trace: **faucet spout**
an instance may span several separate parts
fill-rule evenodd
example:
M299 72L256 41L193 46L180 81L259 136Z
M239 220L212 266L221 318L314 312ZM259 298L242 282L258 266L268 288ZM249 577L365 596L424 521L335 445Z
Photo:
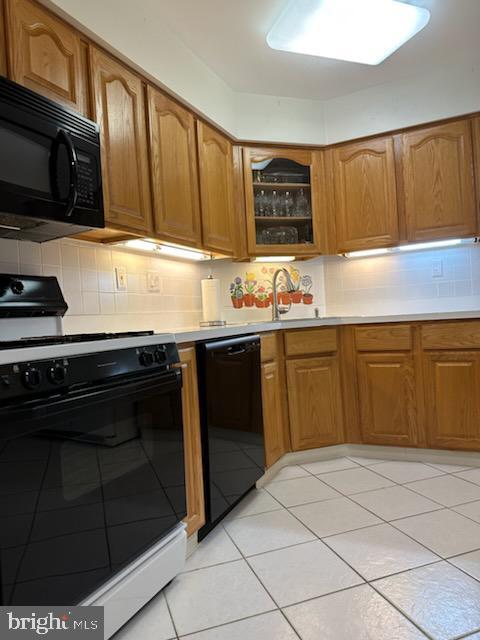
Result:
M280 315L288 312L291 307L291 303L286 306L280 306L278 302L278 279L280 275L283 275L286 281L287 291L291 293L295 291L295 287L288 271L284 268L280 268L274 273L272 286L273 292L272 321L280 321Z

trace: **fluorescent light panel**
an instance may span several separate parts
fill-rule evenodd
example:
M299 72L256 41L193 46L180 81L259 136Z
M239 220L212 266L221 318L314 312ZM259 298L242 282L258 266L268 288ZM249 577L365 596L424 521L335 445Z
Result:
M295 257L293 256L261 256L256 258L255 257L254 262L266 263L276 263L291 262L295 261Z
M430 14L427 9L396 0L291 0L270 31L267 36L267 43L273 49L371 65L378 65L425 27L429 22Z
M372 257L380 255L391 254L402 252L407 252L439 248L443 248L465 244L469 244L475 242L475 238L471 238L467 239L453 239L420 243L414 243L391 248L383 248L360 251L350 252L343 254L346 258L353 258Z
M210 259L210 255L196 250L175 246L160 244L152 240L134 239L119 243L119 246L124 246L124 247L141 251L152 252L157 253L155 254L189 260L201 261Z

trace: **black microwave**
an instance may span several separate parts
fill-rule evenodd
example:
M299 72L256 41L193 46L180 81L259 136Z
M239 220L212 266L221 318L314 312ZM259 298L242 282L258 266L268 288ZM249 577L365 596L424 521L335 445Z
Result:
M0 81L0 237L19 239L41 242L75 234L94 228L102 228L104 223L99 130L98 125L82 116L1 76Z

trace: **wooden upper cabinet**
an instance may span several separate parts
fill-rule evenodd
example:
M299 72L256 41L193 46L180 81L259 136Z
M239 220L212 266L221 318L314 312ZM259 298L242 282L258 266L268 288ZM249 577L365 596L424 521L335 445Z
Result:
M5 16L4 5L2 1L0 0L0 75L5 76L7 75L7 58L6 45L5 22Z
M477 234L480 233L480 117L476 117L472 122L473 130L474 152L475 175L476 185L476 192L477 200L476 204L477 208Z
M333 194L334 202L332 207L336 220L337 252L344 252L397 245L399 238L399 225L398 221L394 147L392 136L338 147L329 152L330 170L333 176Z
M234 212L235 204L233 154L232 145L228 139L217 131L197 120L198 150L201 202L203 246L211 251L229 254L235 254L235 217Z
M140 78L134 74L121 64L95 47L90 47L91 80L93 101L93 115L101 129L103 187L106 222L111 222L124 229L140 233L151 233L151 198L149 182L149 170L145 113L144 87Z
M149 85L148 92L149 129L150 141L150 158L154 211L153 220L156 234L166 240L197 246L201 244L201 227L197 167L195 122L193 114Z
M243 157L247 229L248 251L250 255L310 255L327 252L328 243L326 217L324 152L283 148L245 148Z
M358 390L362 435L364 443L370 444L414 446L417 439L416 434L417 430L415 381L413 357L410 353L367 353L358 355L357 360Z
M324 356L314 358L298 359L287 361L288 402L289 406L291 443L293 451L337 444L343 441L343 414L338 360L336 356Z
M424 368L428 447L469 450L467 449L480 450L480 396L478 392L480 385L480 353L476 351L446 351L442 352L427 352L424 356Z
M7 33L8 33L8 64L11 79L53 100L82 113L88 116L88 104L86 58L78 33L72 28L46 10L28 0L5 0Z
M473 235L477 233L471 123L468 119L409 132L401 135L403 175L407 237L409 241L424 241Z

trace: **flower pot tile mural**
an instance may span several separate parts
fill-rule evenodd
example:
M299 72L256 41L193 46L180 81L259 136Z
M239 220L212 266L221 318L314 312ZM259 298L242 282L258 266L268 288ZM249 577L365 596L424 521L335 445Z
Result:
M231 302L234 309L251 308L269 308L273 303L273 277L278 266L266 265L252 271L248 271L241 275L236 275L230 285ZM289 272L295 287L295 292L288 292L284 283L280 277L277 295L279 304L306 305L312 305L314 301L314 296L312 292L313 280L311 275L306 274L302 275L298 268L289 265L285 267Z

